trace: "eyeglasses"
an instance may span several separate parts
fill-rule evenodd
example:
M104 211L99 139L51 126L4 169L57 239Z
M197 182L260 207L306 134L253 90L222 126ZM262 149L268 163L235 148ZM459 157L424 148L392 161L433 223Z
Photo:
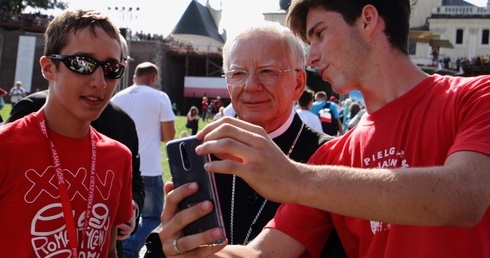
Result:
M103 68L104 76L109 79L117 79L121 78L124 73L125 68L123 64L116 62L101 62L97 60L87 57L83 56L69 55L65 55L53 54L48 56L50 58L55 60L59 60L64 63L67 68L72 71L81 74L92 74L100 66Z
M272 84L276 82L283 73L290 72L299 71L297 68L296 70L288 69L282 70L278 68L263 68L256 71L255 74L260 82L264 84ZM224 74L227 84L234 86L241 86L245 84L250 74L249 72L242 70L232 70Z

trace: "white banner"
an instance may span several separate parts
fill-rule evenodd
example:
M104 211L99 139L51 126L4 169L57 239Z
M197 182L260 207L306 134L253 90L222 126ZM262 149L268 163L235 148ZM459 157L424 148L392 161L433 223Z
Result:
M32 92L32 80L34 59L35 53L36 37L32 36L19 36L19 40L17 56L17 60L15 74L15 81L22 81L22 87L28 92Z

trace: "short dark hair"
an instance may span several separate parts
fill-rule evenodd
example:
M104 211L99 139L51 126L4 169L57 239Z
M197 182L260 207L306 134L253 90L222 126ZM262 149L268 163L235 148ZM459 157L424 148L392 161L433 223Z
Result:
M305 89L302 94L298 100L298 104L302 107L305 107L309 105L309 103L313 101L314 99L314 91L309 89Z
M115 24L111 22L108 16L103 15L99 12L92 10L86 10L80 9L78 10L66 10L52 20L49 24L44 34L45 42L44 55L56 54L60 54L61 49L67 45L70 33L76 33L84 29L89 28L92 35L96 36L95 28L101 28L110 37L116 39L119 44L121 43L119 30ZM122 59L122 48L121 53L120 59Z
M361 110L361 105L359 103L355 102L353 102L349 107L350 112L350 116L353 117Z
M403 53L408 55L408 42L409 28L410 10L411 12L410 0L322 0L294 0L289 8L287 19L287 24L293 32L305 42L307 42L306 19L309 10L313 8L321 7L326 10L340 13L346 23L352 26L356 20L361 14L363 7L370 4L376 8L381 18L385 21L386 27L384 32L392 46L399 49Z

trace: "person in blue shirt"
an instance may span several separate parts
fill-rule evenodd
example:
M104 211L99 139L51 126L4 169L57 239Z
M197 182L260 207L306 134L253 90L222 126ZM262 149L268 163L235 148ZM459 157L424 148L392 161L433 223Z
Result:
M343 135L343 129L337 105L332 103L331 101L327 101L327 95L324 91L320 91L315 93L315 100L310 110L313 113L319 115L322 125L323 132L329 135L334 136Z

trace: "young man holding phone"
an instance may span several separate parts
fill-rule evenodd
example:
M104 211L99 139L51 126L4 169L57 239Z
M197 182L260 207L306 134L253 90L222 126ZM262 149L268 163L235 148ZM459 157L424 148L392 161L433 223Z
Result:
M364 98L367 112L362 122L346 134L324 144L310 159L311 166L291 161L277 148L262 128L233 118L225 118L204 128L196 137L205 141L195 150L199 155L214 154L223 160L208 162L205 168L210 172L239 175L265 197L285 203L279 209L274 218L253 241L245 246L225 246L203 247L199 245L221 236L220 230L216 229L179 239L179 248L191 257L318 257L325 239L332 228L336 228L348 257L486 257L490 255L490 187L490 136L490 77L482 76L468 78L425 74L409 58L407 48L411 5L409 0L295 0L290 7L288 14L289 27L309 45L307 63L317 68L323 80L331 82L334 92L345 94L353 90L360 90ZM175 253L171 243L179 236L180 228L210 210L209 203L201 203L191 210L178 212L170 205L166 206L162 215L163 230L159 232L165 253L172 257ZM196 191L197 186L192 184L173 189L171 185L166 185L168 203L176 203Z

